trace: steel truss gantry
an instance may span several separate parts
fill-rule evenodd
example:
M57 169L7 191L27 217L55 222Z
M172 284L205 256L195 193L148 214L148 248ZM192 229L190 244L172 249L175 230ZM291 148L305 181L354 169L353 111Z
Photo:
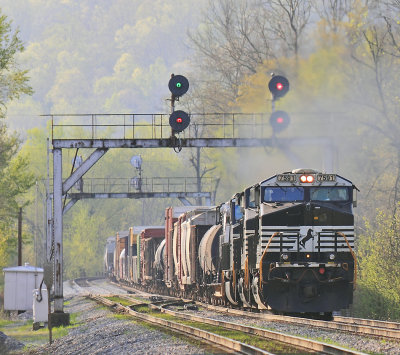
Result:
M333 155L334 147L332 139L327 137L288 138L282 139L264 137L271 133L265 128L268 114L234 114L192 115L192 123L180 138L171 134L168 122L169 115L92 115L51 115L52 127L53 181L53 193L47 195L47 213L48 227L47 232L48 258L54 259L54 312L63 313L63 215L64 209L63 202L65 197L71 197L69 209L78 199L88 197L83 194L68 193L74 185L106 154L109 149L118 148L172 148L180 150L185 147L206 147L213 148L236 147L277 147L289 152L288 156L292 160L302 161L297 156L289 151L288 147L316 144L324 149L325 162L324 167L327 172L331 172L333 167ZM88 157L64 182L62 168L62 149L95 149ZM113 123L100 123L101 119L111 119ZM73 138L76 127L80 128L79 135ZM62 124L64 117L68 117L68 123ZM77 124L72 122L71 118L78 118ZM89 123L81 123L89 117ZM68 139L62 138L66 135L70 135ZM62 123L55 123L57 118ZM106 138L104 134L114 137ZM116 118L120 119L121 122L116 122Z

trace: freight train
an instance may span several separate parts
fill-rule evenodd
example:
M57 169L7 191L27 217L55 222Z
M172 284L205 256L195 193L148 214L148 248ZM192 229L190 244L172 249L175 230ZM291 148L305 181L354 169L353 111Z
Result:
M197 206L171 207L166 209L164 227L135 227L108 238L105 258L105 267L109 275L117 280L147 288L151 291L219 304L262 310L269 309L279 313L292 314L300 313L330 315L334 311L348 308L351 304L356 283L357 263L354 251L354 220L353 209L356 205L356 188L352 182L336 174L326 174L310 169L298 169L273 176L236 194L228 202L213 207Z

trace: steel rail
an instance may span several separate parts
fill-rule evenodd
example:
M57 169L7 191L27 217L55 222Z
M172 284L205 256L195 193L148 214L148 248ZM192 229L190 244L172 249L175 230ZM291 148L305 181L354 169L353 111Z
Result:
M197 301L196 303L206 308L220 312L262 319L269 321L273 321L284 322L293 324L304 325L321 328L334 330L338 330L346 332L351 332L359 335L368 336L372 336L384 338L400 340L400 329L387 328L385 329L382 325L377 326L378 323L367 325L367 320L363 320L365 324L359 323L358 325L356 321L350 321L346 322L338 321L336 316L334 321L327 321L296 317L278 315L257 313L253 313L236 309L232 309L205 304Z
M261 328L258 327L246 326L236 323L223 321L205 317L201 317L189 314L185 314L165 308L166 307L159 306L160 311L183 319L201 322L216 326L222 327L227 329L234 330L258 336L271 340L279 341L288 345L298 347L308 351L322 352L326 354L330 354L334 355L339 354L344 354L353 355L364 354L364 353L348 349L338 346L317 341L296 336L286 334Z
M206 343L211 342L230 351L238 352L244 354L255 354L272 355L272 353L266 351L250 345L209 332L182 324L177 322L169 321L143 313L138 312L98 295L89 295L88 297L100 303L118 311L122 311L135 317L143 321L170 329L174 330L176 332L183 333L201 340Z
M400 323L396 322L386 321L368 319L358 318L348 317L338 316L334 316L333 319L336 322L350 324L364 325L374 327L390 329L400 330Z

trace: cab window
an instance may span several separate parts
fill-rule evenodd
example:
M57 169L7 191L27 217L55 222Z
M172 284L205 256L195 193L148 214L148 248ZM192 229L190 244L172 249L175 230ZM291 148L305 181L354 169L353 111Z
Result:
M263 194L263 202L287 202L304 201L304 187L265 187Z
M312 187L310 190L310 200L315 201L348 201L349 199L349 192L348 188L344 187Z
M249 194L248 207L251 208L255 208L256 206L256 202L255 191L254 186L252 189L251 187Z

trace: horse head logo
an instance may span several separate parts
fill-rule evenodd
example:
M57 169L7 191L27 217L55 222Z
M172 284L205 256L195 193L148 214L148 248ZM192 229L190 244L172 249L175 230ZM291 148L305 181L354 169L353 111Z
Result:
M313 238L314 238L313 231L311 228L309 230L308 228L307 235L305 237L300 240L299 244L304 248L307 241Z

